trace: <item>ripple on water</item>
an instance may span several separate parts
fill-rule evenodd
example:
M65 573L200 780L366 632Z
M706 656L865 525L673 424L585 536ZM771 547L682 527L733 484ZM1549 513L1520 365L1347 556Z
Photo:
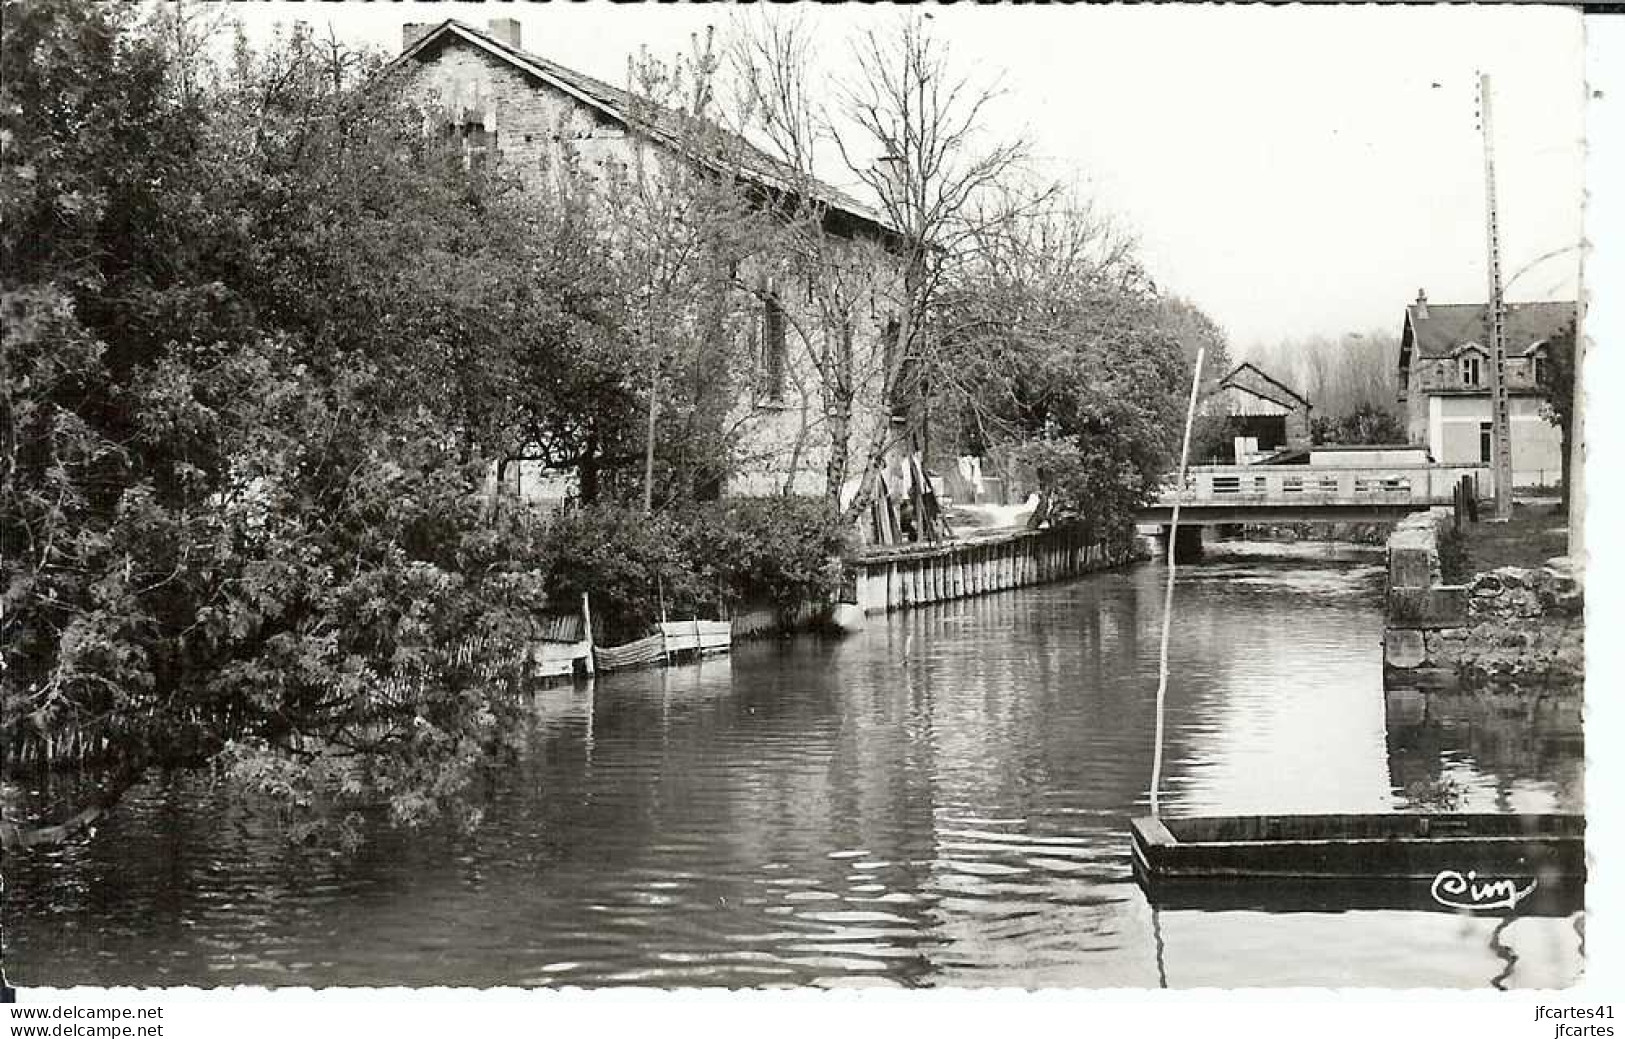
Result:
M1163 570L1148 567L888 616L844 641L803 638L740 645L727 660L614 677L538 699L525 750L497 777L477 833L376 831L359 856L335 858L288 848L271 811L184 774L142 786L93 839L6 859L7 974L61 984L819 985L1156 984L1157 940L1126 855L1126 819L1144 809L1150 765ZM1202 811L1309 810L1396 804L1395 783L1445 776L1490 811L1505 790L1521 805L1577 807L1580 743L1526 741L1531 722L1472 715L1472 726L1441 727L1424 741L1393 741L1381 688L1381 571L1370 556L1327 566L1302 545L1289 563L1253 555L1180 570L1168 705L1164 795L1171 808ZM1173 985L1389 980L1418 985L1486 985L1506 965L1487 950L1485 933L1413 914L1360 911L1315 914L1162 912L1157 921ZM1501 936L1520 957L1512 985L1565 984L1581 969L1573 929L1532 921ZM1538 754L1569 756L1563 781Z
M908 918L891 913L873 910L860 910L854 909L805 912L798 914L802 919L823 923L853 924L874 923L894 923L907 924L911 922Z

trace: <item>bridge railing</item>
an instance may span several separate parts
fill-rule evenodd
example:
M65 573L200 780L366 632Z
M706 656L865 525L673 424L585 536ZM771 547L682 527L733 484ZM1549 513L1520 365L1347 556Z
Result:
M1463 476L1473 476L1481 498L1494 494L1491 468L1479 465L1439 465L1413 464L1378 466L1232 465L1192 466L1188 471L1182 492L1170 478L1159 497L1160 504L1172 504L1177 497L1181 504L1231 503L1236 504L1404 504L1409 503L1450 504L1455 487Z

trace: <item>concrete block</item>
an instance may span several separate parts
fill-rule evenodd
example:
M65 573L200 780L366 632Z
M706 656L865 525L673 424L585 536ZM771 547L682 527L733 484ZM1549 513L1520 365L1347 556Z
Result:
M1426 588L1432 583L1433 565L1433 554L1429 548L1391 545L1389 553L1389 584L1395 588Z
M1389 589L1387 613L1389 624L1409 627L1418 626L1424 611L1429 589L1422 587L1402 587L1397 585Z
M1467 590L1464 586L1434 586L1427 588L1394 587L1389 590L1388 616L1390 623L1402 627L1431 629L1460 627L1465 621L1469 602Z
M1384 640L1384 662L1387 667L1401 669L1411 669L1420 667L1426 663L1426 648L1423 632L1417 629L1397 628L1390 628L1385 631Z

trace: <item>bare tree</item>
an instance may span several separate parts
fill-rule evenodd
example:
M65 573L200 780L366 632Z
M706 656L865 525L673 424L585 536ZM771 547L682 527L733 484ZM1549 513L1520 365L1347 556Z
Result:
M643 494L644 511L653 509L657 441L686 451L688 457L666 459L674 470L689 469L691 482L712 483L726 474L732 440L729 419L738 398L739 349L745 341L743 297L750 295L738 276L764 234L763 214L738 174L737 141L713 120L718 60L709 32L693 40L689 54L665 63L644 52L629 63L631 162L611 174L610 196L620 255L625 262L638 343L648 377ZM661 408L666 408L668 437L659 434Z
M1376 329L1366 333L1349 333L1339 337L1313 336L1284 340L1268 345L1256 345L1247 351L1247 357L1312 401L1317 416L1330 420L1344 417L1363 407L1397 413L1397 375L1398 341L1391 331Z
M811 39L799 21L763 19L740 35L732 51L744 98L740 108L754 116L751 128L768 143L785 179L787 257L796 276L809 286L814 326L804 329L824 406L830 449L825 491L836 501L855 454L861 479L844 512L849 518L862 514L874 496L876 475L891 450L914 442L924 431L927 414L919 404L931 372L947 368L929 324L948 273L978 246L994 208L983 197L1016 178L1029 153L1023 139L983 143L983 121L998 90L953 73L946 47L920 18L911 18L889 31L865 31L851 41L855 72L830 103L820 103L810 89ZM879 202L876 233L862 234L834 219L834 210L854 208L850 200L833 197L813 172L820 145L827 145ZM896 418L853 429L855 404L866 389ZM878 317L883 329L873 349L863 349L854 331ZM895 276L877 279L877 270L890 270Z
M1098 523L1123 513L1163 461L1159 447L1166 439L1166 386L1188 385L1190 358L1181 357L1182 342L1168 306L1138 261L1134 240L1091 199L1075 189L1064 193L1044 192L1035 198L1017 189L998 193L974 234L975 244L945 285L934 315L937 333L956 364L939 372L933 396L947 402L961 422L961 437L1010 478L1018 474L1009 467L1018 457L1033 465L1035 446L1049 444L1036 473L1047 497L1063 470L1079 470L1073 484L1091 488L1070 512Z

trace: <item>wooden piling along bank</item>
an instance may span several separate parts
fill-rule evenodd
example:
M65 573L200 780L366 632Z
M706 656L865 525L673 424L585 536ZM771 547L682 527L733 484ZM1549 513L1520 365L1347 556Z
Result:
M870 548L855 561L857 572L856 602L865 613L877 613L1056 581L1119 565L1142 555L1136 547L1113 553L1075 529L1064 528L1017 532L947 545Z

